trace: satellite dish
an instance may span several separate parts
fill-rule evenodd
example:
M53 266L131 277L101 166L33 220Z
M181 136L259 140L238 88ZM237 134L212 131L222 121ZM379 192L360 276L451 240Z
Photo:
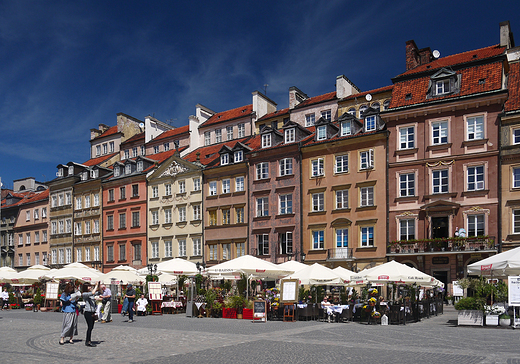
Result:
M433 52L433 56L436 60L437 59L440 57L440 51L436 50L434 50Z
M140 128L144 128L145 124L143 123L139 123L139 126Z
M367 94L365 97L365 98L367 101L371 101L372 99L372 95L371 94Z

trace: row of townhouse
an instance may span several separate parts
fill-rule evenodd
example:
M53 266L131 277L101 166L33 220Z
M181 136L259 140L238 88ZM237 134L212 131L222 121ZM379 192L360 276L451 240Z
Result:
M441 58L429 48L419 49L413 40L406 43L406 71L392 79L392 85L362 93L345 75L336 78L336 91L311 98L294 86L289 89L289 107L278 111L274 102L259 92L252 93L252 104L218 113L198 104L186 127L173 128L149 116L142 121L120 113L115 128L103 125L91 130L91 159L83 164L58 165L58 177L49 183L49 264L58 265L81 260L107 271L123 263L139 268L174 256L213 264L249 253L274 262L295 259L358 270L392 259L412 265L447 283L464 275L466 264L517 245L520 238L520 142L519 51L514 45L508 21L500 25L500 44Z

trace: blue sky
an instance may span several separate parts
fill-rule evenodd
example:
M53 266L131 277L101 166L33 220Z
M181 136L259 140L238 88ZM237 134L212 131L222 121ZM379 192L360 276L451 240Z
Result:
M0 1L0 176L5 187L12 187L13 180L31 176L42 182L54 179L56 164L89 160L89 131L100 123L115 125L117 113L122 112L143 120L147 114L177 126L186 125L198 102L217 112L251 104L251 91L262 90L267 83L267 95L277 103L280 109L288 106L288 88L295 85L311 97L334 91L336 76L344 74L364 91L392 84L390 79L405 70L405 42L413 38L419 48L438 49L444 56L499 43L499 22L509 19L520 46L520 1L514 1L307 1L117 1L12 1Z

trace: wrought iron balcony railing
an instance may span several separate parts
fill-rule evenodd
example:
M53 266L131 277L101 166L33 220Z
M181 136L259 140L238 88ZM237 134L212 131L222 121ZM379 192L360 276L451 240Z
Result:
M450 251L482 251L486 250L490 251L497 250L498 248L495 243L495 237L483 236L481 237L449 238L414 240L406 240L394 241L388 244L387 249L387 254L399 254L422 253Z

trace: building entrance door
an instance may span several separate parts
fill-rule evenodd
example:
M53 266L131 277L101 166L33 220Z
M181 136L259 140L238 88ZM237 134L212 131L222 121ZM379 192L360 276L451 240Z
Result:
M432 220L432 237L433 239L440 238L445 238L449 237L449 220L447 216L445 217L432 217L431 222Z
M433 271L433 277L444 283L445 286L443 287L449 287L447 286L448 282L448 271Z

